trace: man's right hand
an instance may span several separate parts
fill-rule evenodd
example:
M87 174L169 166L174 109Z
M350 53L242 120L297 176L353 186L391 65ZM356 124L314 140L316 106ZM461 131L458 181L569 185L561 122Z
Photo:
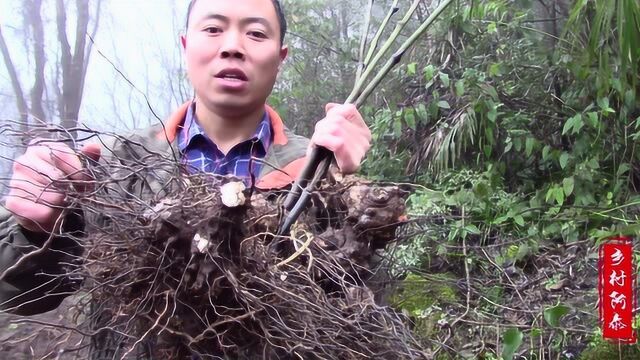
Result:
M75 187L77 192L83 190L91 179L84 169L78 153L63 143L55 142L40 141L29 146L26 152L15 160L13 166L13 175L10 182L10 191L6 199L5 207L14 214L17 223L28 230L36 232L50 232L54 230L64 207L68 189L61 188L59 184L68 184ZM97 162L100 157L100 144L87 144L81 150L81 154ZM79 182L74 185L72 181Z

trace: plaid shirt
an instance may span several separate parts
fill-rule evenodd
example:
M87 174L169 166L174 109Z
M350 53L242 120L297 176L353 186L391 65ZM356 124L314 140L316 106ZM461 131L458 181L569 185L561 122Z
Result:
M225 155L218 148L207 136L199 124L195 112L195 102L188 109L183 127L179 129L178 138L178 145L184 163L191 174L199 171L222 175L233 175L243 179L246 185L251 186L251 173L257 179L262 166L262 162L272 141L272 131L269 117L266 112L259 124L252 138L236 145Z

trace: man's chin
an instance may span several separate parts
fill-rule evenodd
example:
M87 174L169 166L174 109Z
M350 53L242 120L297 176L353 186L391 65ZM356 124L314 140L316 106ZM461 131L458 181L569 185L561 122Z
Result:
M264 107L264 102L249 101L245 99L241 99L230 97L222 97L216 98L216 99L210 103L212 105L211 109L225 116L244 116L253 113L259 109Z

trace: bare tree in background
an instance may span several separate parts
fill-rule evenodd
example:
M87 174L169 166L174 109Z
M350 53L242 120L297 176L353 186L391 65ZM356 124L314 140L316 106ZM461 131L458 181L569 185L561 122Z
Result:
M56 18L55 25L49 24L42 16L43 5L47 4L47 0L26 0L21 6L24 17L25 31L33 36L25 36L24 48L30 49L33 62L29 63L33 70L19 69L12 59L12 55L1 29L0 30L0 47L5 65L9 74L22 126L27 131L29 124L29 115L41 122L53 121L56 117L64 128L73 129L78 125L78 115L82 99L89 58L92 50L92 43L87 41L87 33L95 35L99 22L102 0L90 2L85 0L76 0L73 9L69 5L70 1L55 0ZM56 47L55 51L46 52L45 30L50 26L56 26L57 42L49 42ZM20 71L28 72L33 78L33 83L27 100ZM55 74L51 77L46 76L47 53L59 54L53 64ZM70 29L67 21L69 13L75 16L75 25ZM52 112L47 105L50 100L55 104ZM73 43L70 43L68 32L73 32ZM70 131L71 135L75 137L75 131ZM54 99L49 98L53 95Z
M171 2L165 6L158 6L154 9L162 14L163 21L167 26L160 30L155 30L151 24L144 22L138 23L141 33L154 34L150 36L139 36L136 47L146 55L131 62L126 53L116 51L105 53L100 49L109 47L103 38L102 44L98 43L95 48L97 55L113 66L115 76L105 85L105 100L110 102L112 108L117 110L101 123L111 129L128 130L144 128L156 123L193 97L193 90L188 80L182 57L182 49L179 43L179 35L184 32L184 19L181 15L180 3ZM118 49L118 38L113 36L109 38L112 43L110 48ZM141 11L145 5L141 4L131 5L135 11ZM104 26L115 26L104 19ZM116 27L121 23L121 19L114 19Z

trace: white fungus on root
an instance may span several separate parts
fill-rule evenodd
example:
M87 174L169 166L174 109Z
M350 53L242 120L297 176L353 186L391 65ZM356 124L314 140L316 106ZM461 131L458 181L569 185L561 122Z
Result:
M240 206L244 204L246 199L244 193L243 193L246 188L243 182L230 182L221 186L220 189L222 203L227 207L231 208Z
M205 238L200 235L201 234L196 234L194 237L193 241L194 241L196 246L200 253L205 253L206 250L209 244L209 241Z

